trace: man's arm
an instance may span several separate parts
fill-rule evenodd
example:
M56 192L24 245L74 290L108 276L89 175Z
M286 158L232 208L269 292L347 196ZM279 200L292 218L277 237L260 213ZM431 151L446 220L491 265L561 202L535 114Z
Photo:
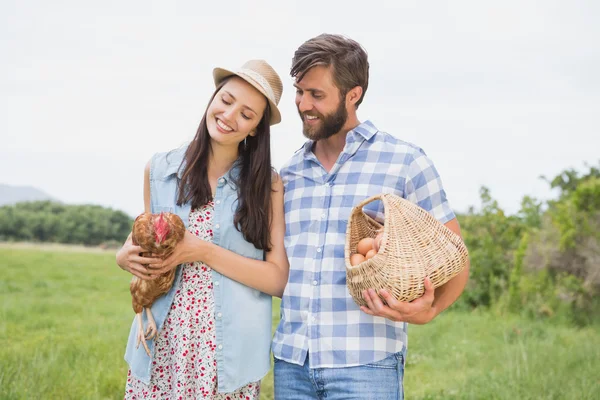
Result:
M361 307L362 311L368 314L376 316L381 316L394 321L401 321L416 324L424 324L429 322L456 301L464 289L468 280L470 262L468 260L465 268L455 277L443 285L434 290L433 285L427 277L425 281L425 292L422 297L411 302L401 302L397 300L386 290L380 290L379 294L385 299L387 306L382 302L380 298L373 289L365 290L363 296L367 303L368 307ZM458 235L462 237L459 224L455 217L444 225Z
M456 301L463 292L468 280L470 263L467 258L467 263L464 269L456 276L445 284L435 289L433 307L437 311L430 320L432 319L446 309ZM444 225L448 228L462 238L460 227L458 220L455 218ZM423 323L429 322L428 320Z

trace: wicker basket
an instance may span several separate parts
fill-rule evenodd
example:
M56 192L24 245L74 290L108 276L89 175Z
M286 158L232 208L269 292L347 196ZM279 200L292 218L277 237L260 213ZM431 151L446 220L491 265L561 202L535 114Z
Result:
M377 291L385 288L397 299L404 302L409 302L424 295L424 277L429 277L435 287L441 286L462 271L468 261L468 252L461 238L437 220L425 210L413 203L393 194L380 194L367 199L353 208L347 226L345 253L347 284L350 293L358 305L367 305L361 294L363 290L372 288ZM350 256L356 252L357 243L363 238L376 236L381 227L379 223L364 213L363 208L366 204L378 200L383 202L385 217L383 228L383 235L379 251L375 256L355 266L350 265Z

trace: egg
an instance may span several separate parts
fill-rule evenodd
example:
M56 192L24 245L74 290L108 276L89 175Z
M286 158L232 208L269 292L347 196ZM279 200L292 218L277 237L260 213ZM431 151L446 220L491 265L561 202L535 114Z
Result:
M357 252L363 255L366 255L368 251L372 249L373 247L374 239L372 238L363 238L358 242L357 247Z
M382 231L378 233L374 240L374 244L373 247L376 252L379 252L380 246L381 248L381 243L383 236L383 231Z
M377 254L377 250L376 252L375 249L372 249L368 251L365 257L367 260L373 257Z
M353 254L350 258L350 262L352 266L358 265L359 264L364 261L365 261L365 257L361 254L357 253L355 254Z

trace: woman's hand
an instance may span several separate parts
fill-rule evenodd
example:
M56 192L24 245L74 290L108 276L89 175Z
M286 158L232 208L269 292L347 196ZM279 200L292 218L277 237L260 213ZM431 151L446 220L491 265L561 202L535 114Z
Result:
M154 279L155 277L151 276L147 265L156 262L160 262L160 259L139 256L141 253L146 252L146 250L132 243L131 234L130 234L123 246L116 254L116 262L122 269L144 280Z
M156 259L151 263L149 263L149 273L155 277L169 271L178 265L184 263L199 261L201 260L204 249L204 247L207 243L186 230L183 240L177 245L169 257L163 260Z

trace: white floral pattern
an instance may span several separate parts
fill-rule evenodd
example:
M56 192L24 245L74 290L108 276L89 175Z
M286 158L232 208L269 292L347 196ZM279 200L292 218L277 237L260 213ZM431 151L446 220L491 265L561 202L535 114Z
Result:
M248 384L232 393L223 394L217 393L217 368L215 356L214 304L211 269L201 262L183 264L181 288L176 292L171 309L156 340L150 385L146 385L133 376L129 370L125 392L125 399L173 399L258 400L260 390L260 382ZM203 240L212 241L213 235L212 227L213 203L209 202L204 207L190 211L188 230Z

